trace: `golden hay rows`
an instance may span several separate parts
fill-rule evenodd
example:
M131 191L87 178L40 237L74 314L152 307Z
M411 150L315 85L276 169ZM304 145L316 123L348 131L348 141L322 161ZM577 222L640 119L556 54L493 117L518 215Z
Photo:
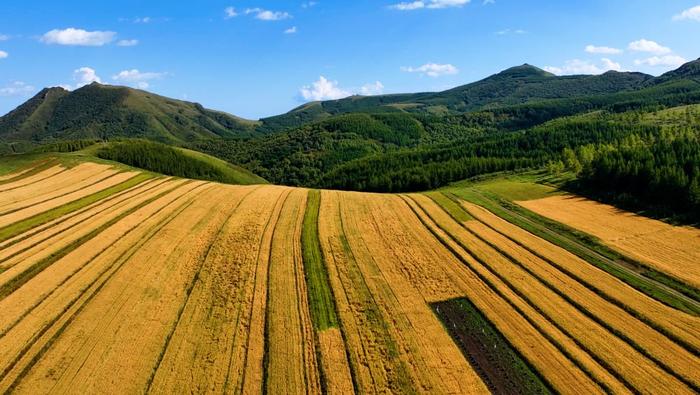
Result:
M698 357L680 344L700 345L698 318L673 309L643 295L577 257L506 222L480 207L463 203L474 219L460 224L428 197L321 191L317 237L339 325L321 329L315 326L301 245L309 190L274 186L236 186L168 178L134 178L138 172L122 172L103 164L84 163L70 168L49 165L0 178L0 229L19 229L0 242L0 393L184 393L403 393L489 393L489 385L455 343L430 304L466 296L552 389L564 393L691 392L700 381ZM28 227L13 224L68 204L71 208ZM116 193L81 205L71 203L126 182Z

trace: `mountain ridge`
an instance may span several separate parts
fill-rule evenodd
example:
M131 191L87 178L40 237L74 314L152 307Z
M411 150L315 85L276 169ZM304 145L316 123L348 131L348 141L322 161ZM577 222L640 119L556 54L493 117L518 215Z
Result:
M66 139L96 138L105 139L118 137L145 138L166 143L183 145L193 141L223 138L251 137L293 128L342 114L357 112L372 113L387 113L396 112L435 115L451 115L484 110L492 110L535 102L628 92L677 80L700 81L700 60L694 60L658 77L636 72L621 72L611 71L598 75L558 76L526 63L506 69L478 81L439 92L402 93L372 96L353 96L337 100L309 102L299 106L286 113L256 121L248 120L220 111L206 109L201 104L173 99L133 88L93 83L71 91L58 87L45 88L17 108L0 118L0 140L42 142Z

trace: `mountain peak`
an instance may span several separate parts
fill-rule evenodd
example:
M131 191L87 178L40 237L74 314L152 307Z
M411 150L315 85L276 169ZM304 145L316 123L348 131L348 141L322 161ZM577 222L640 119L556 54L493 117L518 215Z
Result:
M527 77L552 77L555 75L550 73L535 66L526 63L522 65L509 68L495 75L494 77L526 78Z

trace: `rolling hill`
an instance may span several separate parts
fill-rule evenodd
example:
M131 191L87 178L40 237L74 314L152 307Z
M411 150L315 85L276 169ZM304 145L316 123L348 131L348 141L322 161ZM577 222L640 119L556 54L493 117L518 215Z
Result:
M124 87L104 85L93 83L71 92L59 87L44 89L28 101L0 119L0 140L42 142L60 140L93 138L108 139L117 137L132 138L144 138L171 144L179 144L199 139L226 138L253 134L258 122L241 119L225 113L206 109L198 104L167 98L143 91Z

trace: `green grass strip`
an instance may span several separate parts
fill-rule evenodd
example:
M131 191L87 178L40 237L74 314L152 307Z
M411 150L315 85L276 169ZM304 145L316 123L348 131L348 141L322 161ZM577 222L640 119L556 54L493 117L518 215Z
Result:
M334 301L322 254L318 231L318 222L321 194L319 190L310 190L308 196L307 205L304 217L302 234L301 238L304 268L311 316L315 328L320 331L330 328L338 327L338 318L336 313Z
M0 241L4 241L19 234L58 218L71 212L78 210L119 192L123 191L139 184L153 177L153 175L142 173L124 182L69 203L60 206L10 225L0 228Z
M457 203L451 199L440 192L429 192L424 194L429 197L444 210L454 219L459 223L462 223L473 219L473 217L468 213Z

